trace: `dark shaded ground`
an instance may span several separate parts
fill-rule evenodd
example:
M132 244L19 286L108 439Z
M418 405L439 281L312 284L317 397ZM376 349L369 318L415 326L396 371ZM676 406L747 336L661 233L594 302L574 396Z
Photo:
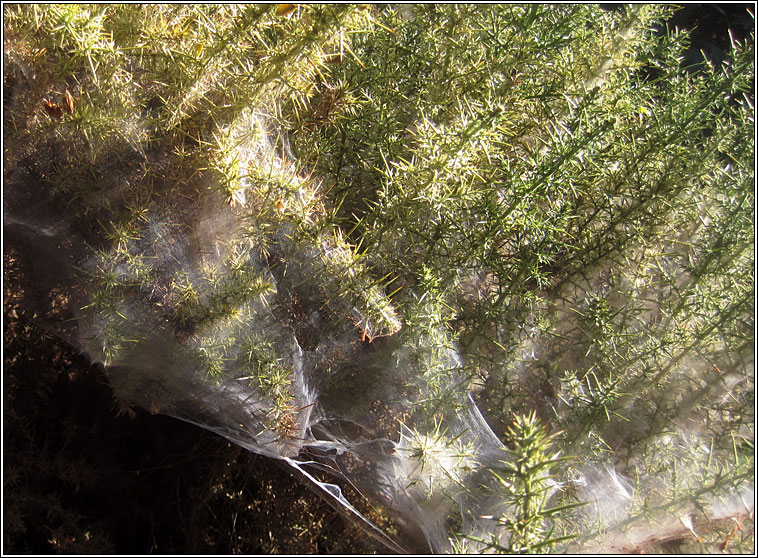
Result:
M675 14L669 23L671 27L690 30L691 45L685 54L683 64L688 65L701 63L704 57L718 66L723 63L730 48L730 32L735 41L742 43L754 28L754 20L748 15L748 10L754 11L755 3L713 4L689 4Z
M4 254L5 297L4 312L4 553L214 553L385 553L385 549L356 527L349 524L274 461L246 452L216 435L174 419L138 411L136 417L119 416L104 370L42 330L18 306L16 297L25 278L13 254Z

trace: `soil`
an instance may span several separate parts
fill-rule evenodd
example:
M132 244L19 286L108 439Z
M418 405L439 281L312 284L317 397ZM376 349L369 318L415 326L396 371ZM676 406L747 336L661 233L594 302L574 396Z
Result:
M90 364L89 359L44 330L21 308L19 295L27 278L12 253L4 253L4 448L4 521L3 538L4 554L94 553L153 554L387 553L387 549L344 519L275 461L247 452L216 435L179 420L135 409L133 417L121 411L114 399L102 366Z

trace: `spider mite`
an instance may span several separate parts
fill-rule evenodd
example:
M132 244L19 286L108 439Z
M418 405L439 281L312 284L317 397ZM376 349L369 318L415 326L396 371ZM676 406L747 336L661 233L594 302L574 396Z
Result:
M51 103L47 100L44 100L43 103L45 110L50 117L54 119L59 120L63 118L63 110L59 104L55 103Z

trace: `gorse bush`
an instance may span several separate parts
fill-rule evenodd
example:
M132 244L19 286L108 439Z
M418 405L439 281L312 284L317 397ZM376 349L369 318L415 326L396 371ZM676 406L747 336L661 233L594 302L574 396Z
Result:
M497 535L490 534L489 540L468 536L473 540L484 544L484 548L507 554L539 553L551 550L559 543L576 535L553 536L556 525L549 522L549 517L584 504L577 502L549 508L547 504L555 485L548 473L551 467L572 457L559 457L560 452L550 456L550 439L546 436L543 428L537 423L535 415L517 416L506 434L513 449L508 450L505 458L491 472L498 480L502 494L503 501L512 506L499 516L484 516L503 526L508 534L508 541L501 541Z
M346 197L341 218L355 226L357 241L380 269L402 274L412 284L419 268L436 275L456 316L451 325L481 383L491 425L508 425L510 409L539 409L544 418L562 430L566 448L600 460L624 458L622 469L636 475L653 473L636 460L674 430L685 437L696 431L728 453L734 441L722 433L736 428L752 440L754 271L753 212L753 51L750 42L736 45L729 65L682 69L678 63L688 37L679 31L654 32L650 25L664 17L667 7L629 6L620 13L599 12L592 6L411 7L408 14L387 13L376 36L364 36L355 50L359 59L377 60L371 71L346 61L336 79L356 99L352 107L323 128L294 138L299 156L315 156Z
M118 399L200 424L258 453L284 459L354 519L357 513L336 488L306 472L313 463L356 487L398 524L394 535L367 528L393 549L410 549L419 531L432 551L629 551L671 533L705 551L754 543L703 518L752 518L754 421L754 35L735 40L723 65L681 66L689 35L666 26L672 6L630 5L607 11L592 5L406 5L395 7L336 5L10 5L4 7L6 42L6 167L38 182L35 202L51 209L37 214L13 181L6 199L11 220L37 236L49 225L70 244L71 311L82 348L107 366Z

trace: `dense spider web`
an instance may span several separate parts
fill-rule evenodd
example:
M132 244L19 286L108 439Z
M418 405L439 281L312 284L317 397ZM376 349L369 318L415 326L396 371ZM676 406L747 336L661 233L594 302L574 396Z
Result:
M230 132L240 137L237 155L245 172L239 188L226 200L206 177L189 204L185 195L164 195L132 214L121 209L109 213L114 229L128 220L129 234L96 244L88 227L43 203L27 188L11 188L6 198L5 229L19 251L38 255L38 293L29 293L28 299L48 300L51 292L66 292L68 313L37 317L104 365L119 401L185 420L217 433L251 451L285 461L295 474L339 510L395 551L416 550L421 539L434 551L449 550L453 533L483 534L480 516L494 494L488 468L502 459L501 446L465 389L461 359L442 327L406 328L390 300L334 228L326 225L315 182L299 177L284 149L277 150L262 116L249 113ZM403 529L400 535L388 536L361 515L343 494L342 484L347 482L372 503L380 505ZM140 188L128 168L113 171L111 189L127 193ZM162 165L162 157L148 154L151 165ZM326 471L334 481L317 480L317 473ZM429 387L431 377L443 385ZM34 177L20 176L17 185ZM418 295L418 308L427 303Z

